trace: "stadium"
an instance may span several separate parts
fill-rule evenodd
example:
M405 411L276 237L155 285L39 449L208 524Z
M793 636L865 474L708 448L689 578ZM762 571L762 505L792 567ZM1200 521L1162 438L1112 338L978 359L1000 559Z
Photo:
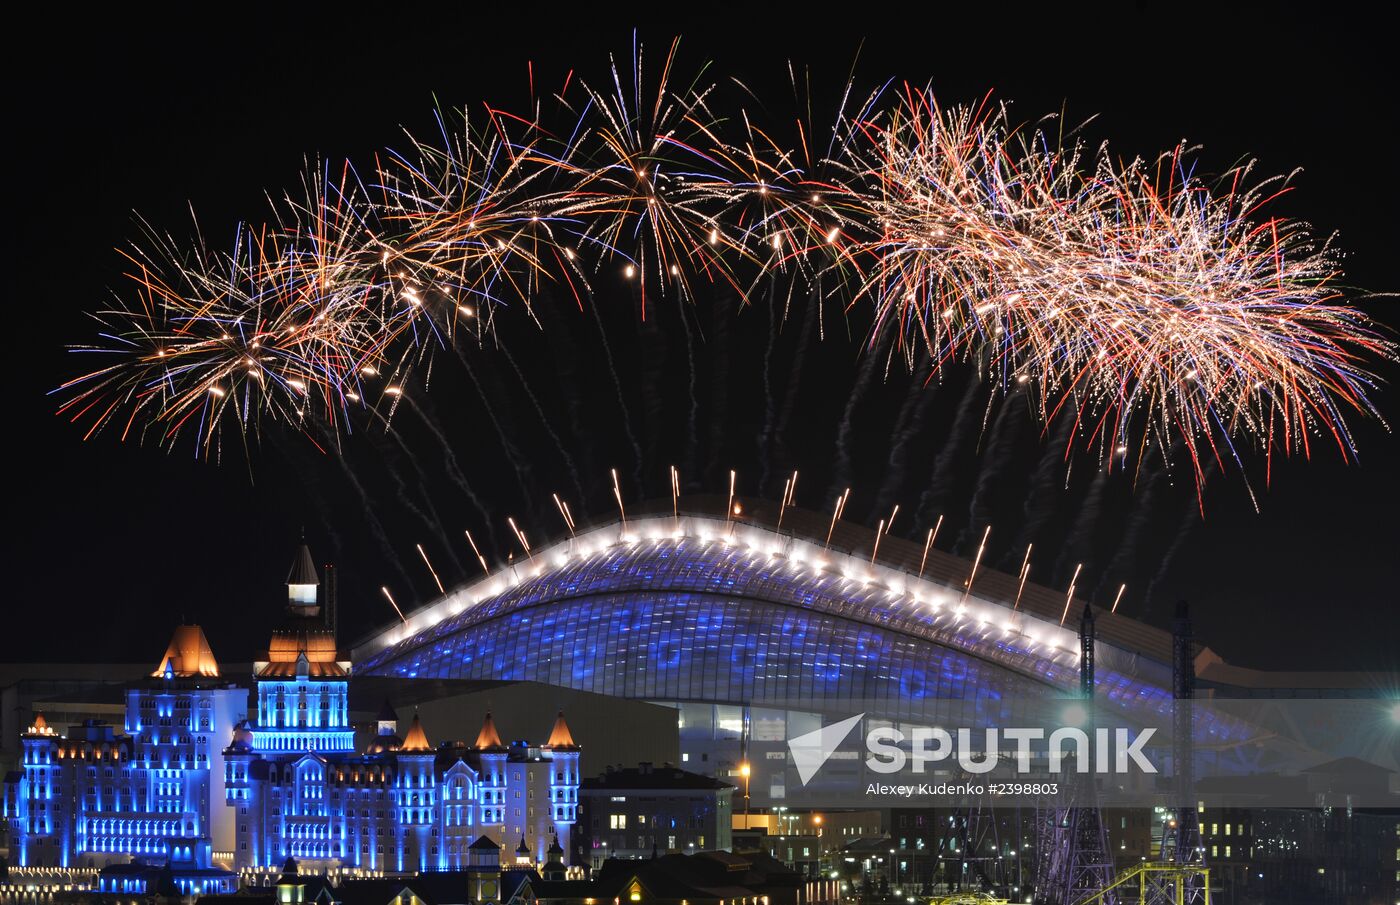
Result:
M526 682L674 706L683 758L689 769L735 777L741 764L754 764L753 804L782 804L796 785L784 742L860 711L864 731L877 725L1035 725L1056 719L1080 688L1080 622L1087 602L928 547L804 511L697 498L632 514L524 554L504 568L457 588L359 643L353 650L356 674L411 679ZM1101 708L1134 726L1158 724L1172 712L1172 633L1096 607L1094 688ZM1194 738L1210 744L1208 772L1231 775L1323 762L1336 739L1281 737L1276 727L1247 722L1222 706L1204 706L1194 713ZM1201 696L1251 702L1264 698L1368 699L1379 695L1360 674L1263 673L1231 666L1207 646L1190 644ZM858 760L826 777L838 785L862 774Z

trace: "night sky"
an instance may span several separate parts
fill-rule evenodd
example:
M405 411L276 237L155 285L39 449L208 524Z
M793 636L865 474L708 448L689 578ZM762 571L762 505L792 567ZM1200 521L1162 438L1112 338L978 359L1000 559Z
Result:
M461 530L494 537L493 559L509 550L505 516L516 515L536 542L561 530L548 493L565 494L575 512L611 513L606 469L618 467L631 500L667 494L666 465L682 465L690 491L723 492L731 466L744 493L778 498L785 473L800 467L799 505L826 509L832 488L853 485L849 517L874 524L895 500L907 503L895 532L914 537L940 511L949 519L939 546L970 555L984 519L994 525L989 560L1014 571L1028 539L1044 552L1031 576L1061 589L1078 560L1099 603L1127 581L1123 610L1163 625L1178 596L1194 602L1198 636L1233 662L1267 668L1396 670L1400 483L1396 438L1378 424L1355 421L1361 463L1343 464L1334 446L1279 466L1266 490L1260 461L1249 462L1263 512L1255 515L1238 474L1219 475L1207 486L1203 523L1186 473L1133 487L1117 476L1096 484L1087 458L1069 482L1031 478L1046 451L1033 423L1008 422L998 457L966 440L949 450L939 492L929 497L930 468L952 442L963 388L956 377L927 402L911 398L909 375L864 369L860 316L847 327L833 308L825 340L815 339L802 317L717 294L680 313L673 303L643 323L626 285L600 278L590 312L543 302L546 330L507 330L507 350L443 356L420 410L399 413L392 434L370 428L348 438L343 462L289 431L265 431L249 450L205 461L186 440L172 452L96 437L56 416L53 388L85 367L64 345L91 340L95 327L85 314L123 286L118 248L137 236L132 210L183 237L192 204L211 245L267 211L263 193L296 185L308 156L370 164L377 148L403 144L401 128L430 133L434 104L524 106L531 60L538 85L559 85L568 69L601 83L609 52L630 56L632 25L546 19L532 6L506 24L457 13L396 18L393 4L373 18L265 15L229 6L217 20L62 17L34 23L26 49L7 56L8 208L9 412L5 559L10 618L0 660L155 660L180 617L203 623L221 660L249 661L279 610L283 577L303 525L319 559L340 563L344 632L350 640L393 618L376 589L386 583L401 601L424 602L434 589L412 546L420 541L449 581L473 574ZM1338 233L1354 295L1397 291L1396 72L1390 27L1343 12L1328 20L1226 19L1172 9L1172 13L1115 14L1114 22L1023 21L998 11L928 30L896 19L722 21L644 26L640 35L657 63L673 35L681 33L683 70L714 59L713 80L742 79L773 119L792 118L787 60L812 72L814 103L834 112L849 72L866 91L889 77L932 84L944 103L977 101L990 89L1024 121L1058 110L1123 157L1159 152L1183 138L1203 144L1202 167L1216 173L1251 155L1266 174L1303 170L1278 211ZM1380 409L1400 419L1395 366L1384 365ZM1400 324L1400 301L1380 298L1361 305L1392 329ZM697 421L690 425L690 360L694 361Z

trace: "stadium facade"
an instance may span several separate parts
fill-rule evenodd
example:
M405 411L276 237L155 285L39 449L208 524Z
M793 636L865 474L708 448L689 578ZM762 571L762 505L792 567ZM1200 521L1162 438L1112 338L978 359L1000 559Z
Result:
M880 538L856 526L831 525L816 514L787 510L781 532L772 513L757 510L738 517L663 514L635 517L578 534L448 593L354 647L357 673L412 679L490 679L532 682L668 704L678 709L683 766L732 779L741 762L786 761L785 742L860 709L865 726L906 721L935 725L1040 725L1048 702L1077 695L1079 678L1078 622L1087 602L984 568L974 576L968 561L888 536ZM1117 613L1099 612L1095 693L1102 706L1128 722L1151 720L1172 708L1171 634ZM1202 694L1244 699L1262 696L1375 696L1361 676L1258 673L1230 667L1210 649L1197 645L1192 652ZM1197 733L1226 744L1251 737L1253 728L1203 708L1196 716ZM754 803L782 804L794 781L788 770L756 772Z

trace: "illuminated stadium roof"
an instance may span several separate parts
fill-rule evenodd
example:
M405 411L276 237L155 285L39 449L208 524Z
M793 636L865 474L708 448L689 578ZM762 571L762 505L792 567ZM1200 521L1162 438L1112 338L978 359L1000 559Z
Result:
M693 515L647 515L580 533L478 581L461 586L359 645L354 652L356 673L406 677L533 681L616 696L656 700L734 702L801 701L814 708L854 699L883 700L905 713L922 712L921 700L1003 696L1057 696L1074 688L1078 679L1078 619L1084 603L1075 599L1065 615L1065 595L1029 586L1013 609L1016 580L990 570L980 571L969 594L962 589L972 564L934 549L918 578L923 546L883 537L878 561L854 548L873 533L842 525L828 550L821 516L788 510L781 534L752 512L742 520ZM1101 696L1155 708L1169 701L1168 635L1124 617L1102 613L1097 674Z
M968 589L973 563L893 536L875 533L819 514L788 509L778 531L777 514L758 503L733 520L717 515L649 513L585 531L453 590L358 644L352 653L355 673L412 679L455 679L532 682L623 698L683 704L743 705L791 714L866 715L867 719L933 721L932 725L1040 725L1068 713L1063 698L1078 696L1079 624L1085 601L982 567ZM1325 731L1300 730L1294 711L1263 714L1258 704L1230 699L1313 697L1306 723L1343 705L1336 697L1376 698L1375 678L1357 674L1258 673L1226 665L1213 651L1197 645L1195 663L1210 703L1199 702L1191 719L1197 745L1210 747L1220 772L1322 762L1333 747L1372 752L1387 736L1354 738L1327 722ZM1171 634L1130 617L1097 610L1096 697L1128 724L1163 726L1171 717ZM1346 718L1361 726L1376 707L1361 699ZM729 509L703 500L710 512ZM1394 751L1375 762L1391 763Z

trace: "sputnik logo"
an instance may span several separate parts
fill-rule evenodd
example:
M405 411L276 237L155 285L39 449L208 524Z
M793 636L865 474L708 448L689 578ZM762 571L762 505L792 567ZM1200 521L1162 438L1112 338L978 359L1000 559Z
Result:
M864 712L787 741L801 782L805 786L839 747L863 717Z

